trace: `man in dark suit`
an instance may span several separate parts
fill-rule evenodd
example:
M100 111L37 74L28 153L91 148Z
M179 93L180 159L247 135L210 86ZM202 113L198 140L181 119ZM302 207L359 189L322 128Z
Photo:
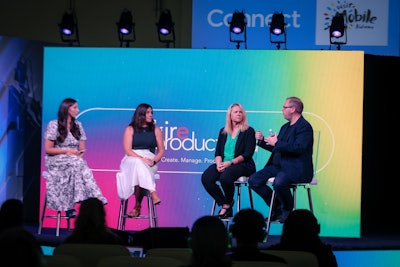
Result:
M276 194L276 200L272 212L271 221L279 220L282 224L293 209L293 196L291 190L291 184L296 183L302 183L311 182L313 175L313 163L312 159L314 138L312 125L302 116L303 108L303 102L297 97L288 97L285 101L282 110L283 116L288 122L283 125L277 135L273 134L265 138L260 130L256 132L257 145L273 153L270 157L264 168L251 175L248 182L251 187L265 202L269 207L271 202L272 190L267 184L268 178L275 177L273 184Z

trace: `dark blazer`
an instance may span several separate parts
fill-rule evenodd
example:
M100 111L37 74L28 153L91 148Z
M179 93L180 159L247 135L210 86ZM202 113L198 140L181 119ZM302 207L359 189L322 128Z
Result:
M244 161L239 164L244 164L246 168L251 168L255 169L255 163L253 159L253 155L255 150L256 145L255 132L254 128L250 127L244 132L240 132L235 146L234 157L241 155L244 157ZM220 128L219 134L215 152L215 156L221 156L224 160L224 148L227 138L227 134L224 134L223 131L224 128Z
M263 141L258 141L257 145L273 153L271 155L265 166L272 165L272 160L276 153L280 153L281 158L280 161L281 170L285 172L295 182L309 182L312 180L314 171L313 166L313 158L312 160L314 138L313 129L310 123L302 116L297 121L297 122L290 127L290 122L288 122L281 127L278 136L278 142L273 146L268 145ZM290 131L287 136L283 139L284 134L288 130Z

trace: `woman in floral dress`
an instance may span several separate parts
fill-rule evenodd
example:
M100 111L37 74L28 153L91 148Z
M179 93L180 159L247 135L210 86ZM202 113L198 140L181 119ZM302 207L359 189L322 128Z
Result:
M107 204L107 200L103 195L95 180L92 172L84 158L86 135L81 122L76 120L79 111L77 101L71 98L67 98L62 101L59 107L57 120L51 120L48 124L44 135L45 141L45 164L46 170L44 174L46 181L46 189L47 205L50 209L66 211L66 216L71 217L75 217L76 213L74 208L75 204L92 197L95 197L101 200L103 204Z

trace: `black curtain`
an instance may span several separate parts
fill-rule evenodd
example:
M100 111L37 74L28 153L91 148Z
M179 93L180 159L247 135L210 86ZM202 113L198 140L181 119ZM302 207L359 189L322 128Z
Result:
M399 102L395 97L396 92L400 87L399 77L400 61L400 57L386 56L378 56L366 54L364 64L364 100L363 125L362 180L361 219L361 236L376 235L388 235L400 233L400 227L398 222L395 218L399 207L400 199L399 185L400 178L396 171L399 163L397 154L399 135L397 131L397 115L399 108Z

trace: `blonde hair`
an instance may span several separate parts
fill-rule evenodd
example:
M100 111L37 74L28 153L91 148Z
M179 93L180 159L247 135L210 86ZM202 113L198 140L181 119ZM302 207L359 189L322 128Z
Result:
M234 103L229 106L229 107L226 114L226 121L225 126L223 132L227 134L232 134L233 130L232 122L231 118L232 108L236 106L240 108L242 112L243 116L241 123L239 128L241 132L242 132L248 129L249 128L247 114L244 108L241 104L237 103Z

